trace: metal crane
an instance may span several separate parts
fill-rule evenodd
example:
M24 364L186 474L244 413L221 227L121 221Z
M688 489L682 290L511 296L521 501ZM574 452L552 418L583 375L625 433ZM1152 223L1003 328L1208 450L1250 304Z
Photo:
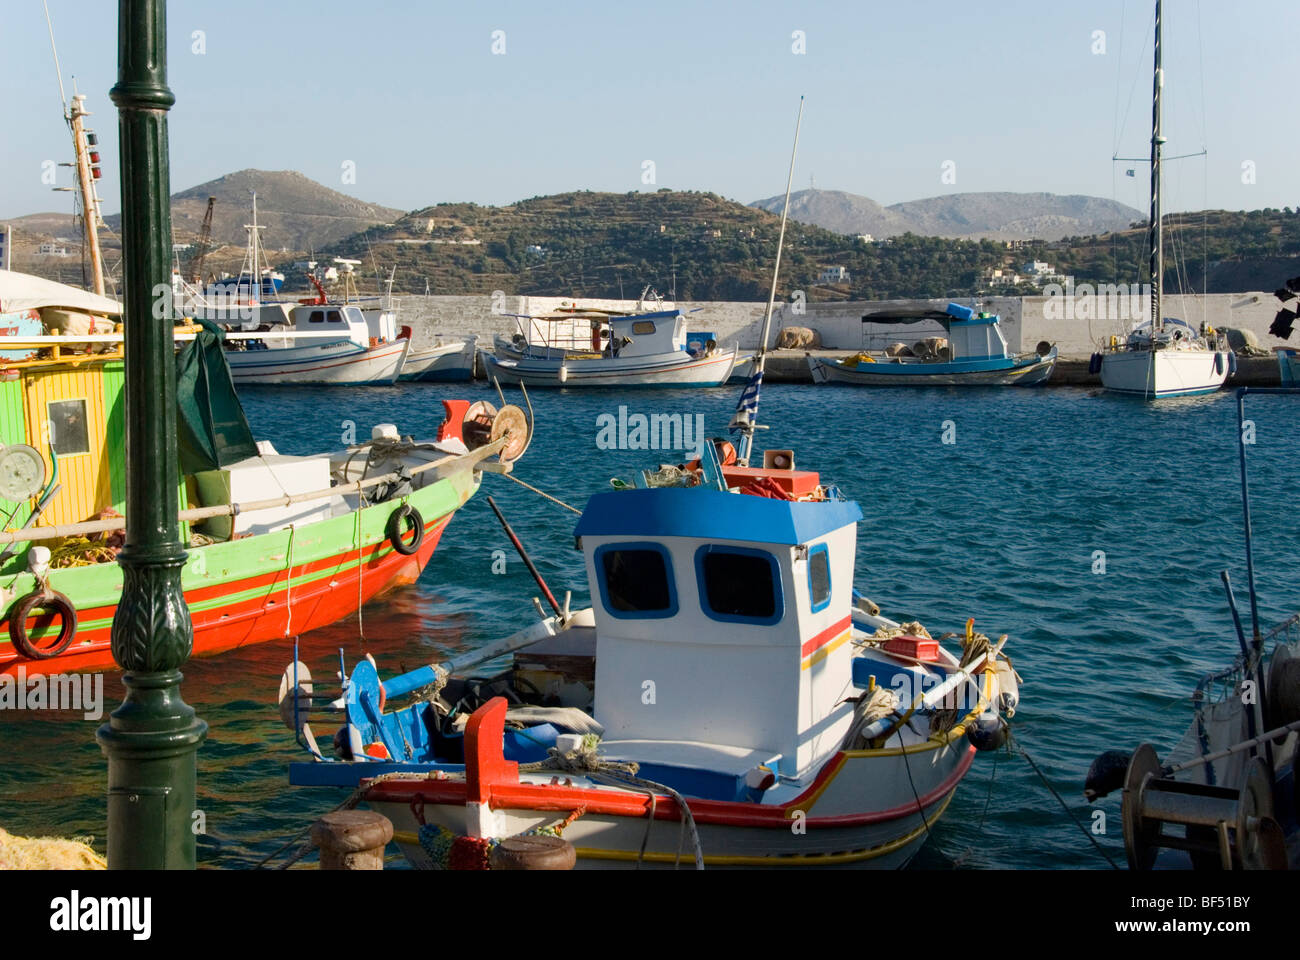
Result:
M197 286L202 284L202 273L204 262L210 243L215 196L209 196L206 209L192 261L192 283Z

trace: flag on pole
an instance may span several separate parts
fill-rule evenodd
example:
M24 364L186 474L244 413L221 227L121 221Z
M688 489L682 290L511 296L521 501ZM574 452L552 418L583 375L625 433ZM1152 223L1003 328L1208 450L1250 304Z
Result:
M1130 168L1126 170L1126 176L1131 178L1135 177L1135 169Z
M740 396L729 430L733 433L742 428L756 417L759 403L763 371L760 369L751 376Z

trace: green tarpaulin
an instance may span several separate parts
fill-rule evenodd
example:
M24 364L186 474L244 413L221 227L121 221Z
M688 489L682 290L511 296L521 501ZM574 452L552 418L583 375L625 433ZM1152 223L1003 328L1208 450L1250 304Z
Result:
M187 474L216 469L257 455L257 449L248 423L236 393L223 349L224 333L214 324L200 319L203 330L177 354L178 445L182 472Z

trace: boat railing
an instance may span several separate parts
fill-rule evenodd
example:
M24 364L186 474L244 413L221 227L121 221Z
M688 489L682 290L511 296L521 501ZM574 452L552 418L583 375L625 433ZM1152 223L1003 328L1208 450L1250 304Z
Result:
M1198 705L1219 702L1238 695L1237 688L1249 673L1244 655L1238 653L1229 667L1205 675L1198 684L1192 696L1192 702ZM1296 613L1272 628L1263 638L1261 649L1265 657L1280 644L1300 648L1300 613Z

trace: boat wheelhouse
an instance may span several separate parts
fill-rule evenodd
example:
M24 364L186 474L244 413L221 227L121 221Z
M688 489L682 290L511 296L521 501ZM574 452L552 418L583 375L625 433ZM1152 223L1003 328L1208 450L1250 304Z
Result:
M911 347L900 344L888 351L865 352L837 361L808 355L809 366L815 383L846 383L874 386L945 386L1038 385L1048 380L1057 359L1057 347L1044 343L1032 354L1012 354L997 315L950 303L945 310L893 311L864 315L863 323L888 324L912 324L931 320L942 327L947 336L928 338Z

